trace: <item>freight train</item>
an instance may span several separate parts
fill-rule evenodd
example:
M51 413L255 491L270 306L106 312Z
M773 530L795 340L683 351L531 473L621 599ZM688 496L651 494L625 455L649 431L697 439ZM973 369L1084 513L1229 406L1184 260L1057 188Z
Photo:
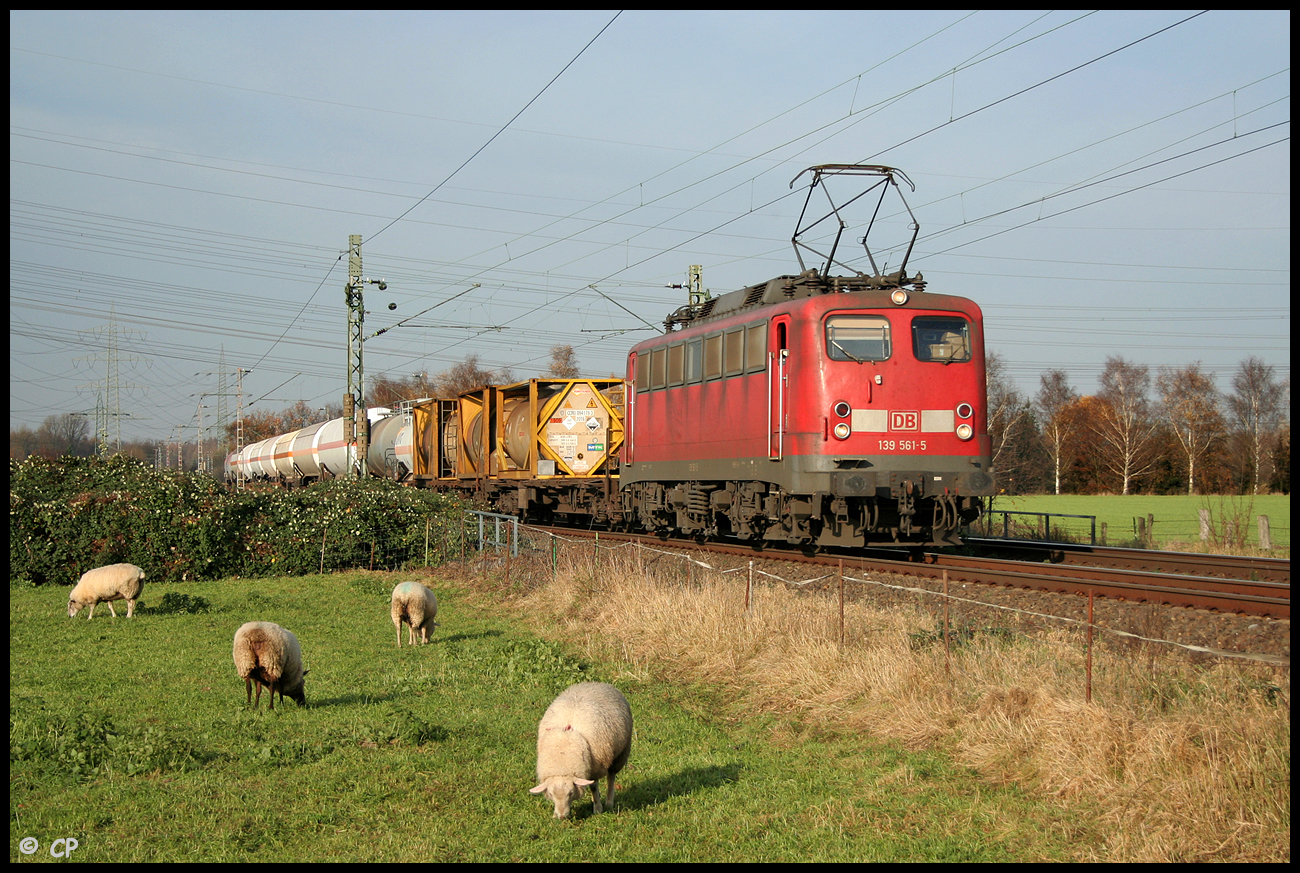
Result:
M366 472L419 486L460 491L527 521L562 523L673 535L814 547L878 544L956 545L961 527L979 518L983 499L995 492L987 424L983 319L979 306L966 298L930 293L919 274L830 275L837 262L833 246L822 269L807 269L683 307L667 318L664 334L637 344L627 354L625 379L532 380L423 401L372 422ZM341 418L255 444L227 458L228 478L302 483L341 472ZM814 185L837 173L876 172L894 186L896 169L850 165L817 166Z

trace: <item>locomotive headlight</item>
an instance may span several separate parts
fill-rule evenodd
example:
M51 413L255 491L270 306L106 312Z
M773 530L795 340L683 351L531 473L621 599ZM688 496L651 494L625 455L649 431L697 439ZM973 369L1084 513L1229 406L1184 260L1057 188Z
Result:
M968 424L964 423L957 426L956 431L958 438L964 441L970 439L973 435L973 428Z
M891 294L891 301L895 304L900 306L906 304L910 298L904 289L896 289Z
M847 402L839 401L834 405L833 410L836 416L842 418L847 418L851 412L851 407Z
M851 429L849 423L841 422L835 425L833 431L836 438L843 440L848 438L851 433Z
M967 403L961 403L956 409L957 417L964 419L969 419L973 413L973 409L971 405Z

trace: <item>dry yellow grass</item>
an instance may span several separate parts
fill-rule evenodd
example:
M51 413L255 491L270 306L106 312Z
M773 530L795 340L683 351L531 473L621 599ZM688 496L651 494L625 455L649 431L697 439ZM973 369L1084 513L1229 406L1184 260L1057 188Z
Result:
M783 714L824 731L864 731L915 748L938 748L997 783L1012 782L1066 804L1083 804L1104 823L1105 844L1079 848L1079 859L1111 861L1289 861L1290 769L1289 670L1236 662L1194 667L1179 651L1129 652L1098 647L1094 657L1093 703L1084 703L1083 638L1074 628L1012 638L979 635L946 657L943 644L917 645L934 637L934 620L919 608L879 609L856 603L845 604L845 645L840 649L836 599L774 586L756 586L748 613L744 610L745 582L694 568L689 584L675 561L660 561L649 576L625 552L601 554L598 564L588 547L564 550L554 582L548 568L533 567L530 587L524 565L515 567L512 593L496 592L535 622L537 632L579 641L592 656L618 660L632 673L704 683L723 689L740 711Z

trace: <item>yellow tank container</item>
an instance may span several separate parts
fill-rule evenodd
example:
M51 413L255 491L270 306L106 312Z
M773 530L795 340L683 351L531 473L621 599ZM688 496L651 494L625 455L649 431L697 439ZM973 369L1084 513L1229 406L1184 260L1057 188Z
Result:
M496 421L505 423L498 430L492 472L499 478L591 477L618 473L610 464L623 442L623 380L535 380L499 388L495 396Z
M504 386L487 386L452 399L429 401L414 408L417 474L424 479L497 479L505 480L617 476L616 456L624 440L624 382L618 379L531 380Z

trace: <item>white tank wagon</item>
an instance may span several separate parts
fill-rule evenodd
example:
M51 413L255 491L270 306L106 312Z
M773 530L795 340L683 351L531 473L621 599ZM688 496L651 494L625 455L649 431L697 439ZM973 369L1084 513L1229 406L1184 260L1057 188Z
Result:
M274 476L286 478L286 480L293 479L296 475L293 464L292 447L296 431L272 439L270 455Z
M367 454L367 464L370 474L400 481L405 480L414 472L412 415L408 412L394 414L373 423L371 427L369 448Z
M270 481L302 486L323 478L341 478L354 463L356 450L344 441L345 419L336 418L261 440L227 456L224 467L228 482ZM413 464L409 418L386 407L376 407L366 410L371 428L370 448L367 453L367 465L374 475L391 476L390 470L410 470Z

